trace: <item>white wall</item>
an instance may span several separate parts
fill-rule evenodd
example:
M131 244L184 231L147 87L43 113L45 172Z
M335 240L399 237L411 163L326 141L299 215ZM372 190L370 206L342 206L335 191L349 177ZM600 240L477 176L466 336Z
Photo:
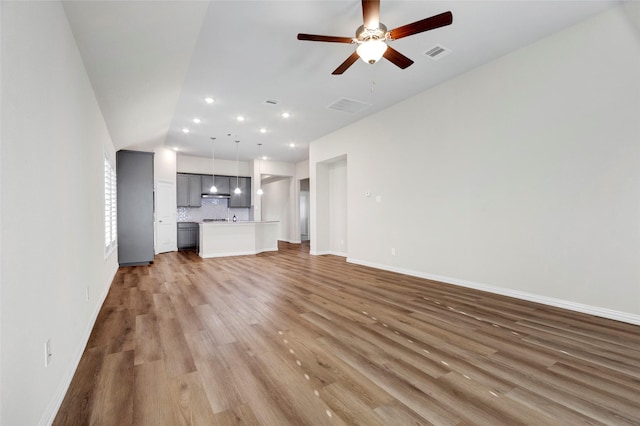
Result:
M312 178L310 178L310 190L311 194L310 207L310 228L311 235L310 252L315 255L330 254L346 256L348 244L347 225L348 218L347 211L347 162L345 154L313 163ZM322 151L322 147L315 146L314 157Z
M298 180L307 179L308 179L310 175L309 172L309 162L310 161L307 160L296 163L296 176Z
M261 173L264 175L289 176L295 176L296 170L296 164L292 163L273 161L263 161L261 165Z
M52 420L76 367L103 299L117 269L117 253L104 259L104 231L103 154L105 150L115 159L114 149L60 2L2 2L2 77L1 229L1 280L2 396L0 425L25 425L46 424ZM53 355L49 368L44 368L44 342L50 338ZM88 287L90 300L84 299Z
M212 170L212 158L191 156L178 153L177 156L177 172L182 173L211 174ZM243 161L239 161L236 166L236 160L226 160L215 158L214 173L217 175L242 176L252 176L252 171L249 162Z
M263 184L264 195L261 197L262 207L262 221L280 221L278 240L289 241L290 213L291 200L290 199L290 187L292 178L286 178L267 184Z
M301 196L300 182L305 179L309 179L310 175L309 170L309 161L305 160L295 164L295 174L296 180L294 183L294 200L292 204L292 220L290 225L292 238L295 237L295 242L301 241L302 220L305 220L307 224L306 228L307 238L309 238L310 230L309 222L310 216L310 192L307 184L304 200ZM301 203L305 202L307 213L307 217L303 218L301 216Z
M348 209L347 200L347 164L346 160L341 160L337 162L329 164L328 171L329 201L329 249L332 254L346 256L348 247L347 240L347 213Z
M323 161L346 154L348 158L348 256L351 261L513 295L633 322L640 322L640 96L640 37L619 7L499 59L312 143L310 148L312 253L315 237L327 224L323 204L328 193L322 182L327 171Z
M154 176L157 187L157 181L161 180L175 183L176 181L177 165L176 152L169 148L163 147L159 147L154 150Z
M293 243L300 243L300 212L299 208L300 192L299 181L309 177L308 160L297 163L293 163L270 161L255 162L254 169L254 182L259 182L259 174L283 177L286 179L261 186L266 193L259 198L254 195L254 211L256 220L282 220L280 227L280 239ZM265 204L270 211L265 217L264 210ZM268 185L277 184L273 189L267 190ZM289 194L285 194L285 185L288 185L287 190Z

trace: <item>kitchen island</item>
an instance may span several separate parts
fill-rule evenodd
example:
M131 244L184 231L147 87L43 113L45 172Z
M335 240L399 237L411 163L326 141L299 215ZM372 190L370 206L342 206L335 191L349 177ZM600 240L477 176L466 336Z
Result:
M203 222L199 224L199 255L203 258L219 257L256 254L267 251L278 251L279 221L240 221L238 222Z

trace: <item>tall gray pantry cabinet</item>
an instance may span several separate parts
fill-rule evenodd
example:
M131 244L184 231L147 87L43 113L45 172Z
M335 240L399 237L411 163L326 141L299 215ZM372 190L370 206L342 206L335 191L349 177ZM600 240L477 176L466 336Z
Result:
M154 259L154 158L154 153L124 150L120 150L116 154L117 182L117 218L118 240L118 258L120 266L142 265L152 263Z

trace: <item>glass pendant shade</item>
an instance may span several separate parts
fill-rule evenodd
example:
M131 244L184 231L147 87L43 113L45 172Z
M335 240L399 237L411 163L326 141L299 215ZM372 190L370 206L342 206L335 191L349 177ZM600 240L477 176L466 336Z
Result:
M213 184L210 188L209 192L212 193L217 193L217 187L214 185Z
M263 192L262 188L259 188L257 191L257 195L261 196L262 194L263 196L264 190Z
M240 141L236 139L235 144L236 142L236 187L234 190L234 194L238 195L242 193L241 189L239 187L239 172L238 153L238 145Z
M358 46L356 50L361 59L365 62L372 64L376 63L384 54L387 48L387 44L380 40L372 39L364 42Z

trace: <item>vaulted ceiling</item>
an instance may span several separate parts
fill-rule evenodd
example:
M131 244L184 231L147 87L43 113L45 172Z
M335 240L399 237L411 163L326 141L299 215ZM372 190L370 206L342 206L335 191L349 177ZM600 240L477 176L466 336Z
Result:
M618 2L612 1L404 1L381 0L380 21L390 29L449 10L454 14L452 25L393 41L391 46L416 62L404 71L384 59L372 66L360 60L340 76L330 75L355 49L355 45L301 41L295 39L299 32L351 37L363 22L360 1L244 1L227 1L65 1L64 8L116 148L151 149L162 144L190 155L211 156L211 137L215 138L216 158L235 158L235 140L239 140L239 159L257 158L259 142L264 155L273 160L295 162L308 158L308 144L318 138L490 61L605 10ZM435 61L424 53L436 46L444 47L447 53ZM211 104L205 102L206 96L215 99ZM291 114L290 118L282 118L283 111ZM241 123L237 119L238 114L246 118Z

